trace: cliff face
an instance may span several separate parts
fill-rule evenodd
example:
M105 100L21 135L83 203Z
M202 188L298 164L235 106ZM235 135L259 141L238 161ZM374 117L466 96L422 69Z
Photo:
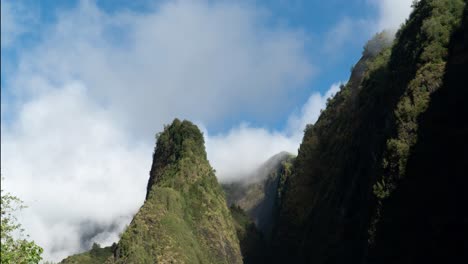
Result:
M242 259L233 220L224 198L224 194L206 158L203 136L196 126L187 121L176 120L170 125L158 137L151 170L146 201L123 234L114 253L114 257L111 261L115 263L242 263Z
M260 231L268 238L270 238L277 216L281 199L280 199L283 185L289 175L294 157L290 154L286 152L282 152L273 156L260 166L251 176L246 179L222 185L225 191L228 204L237 206L244 210L249 217Z
M270 248L272 235L276 227L276 223L281 205L281 198L283 194L284 185L291 172L292 163L294 156L286 152L282 152L273 156L266 161L249 176L245 179L222 185L225 191L227 200L234 218L239 239L244 263L272 263Z
M417 128L413 131L415 140L409 151L403 176L399 177L387 197L383 199L380 214L380 220L376 226L375 242L369 249L369 263L408 263L412 262L429 263L459 263L468 261L467 241L468 211L468 173L466 167L468 160L468 124L467 120L468 108L466 101L468 94L468 7L466 5L462 22L457 24L446 43L448 53L444 53L443 68L439 83L432 82L431 84L441 84L437 87L425 86L431 89L427 96L427 103L424 110L417 118ZM457 13L463 11L457 7Z
M450 241L449 236L458 229L449 226L466 224L466 211L461 207L466 198L461 190L467 187L460 164L467 161L465 141L461 139L467 136L466 122L453 117L466 112L466 106L461 103L464 92L459 87L466 84L466 35L466 18L462 20L465 2L461 0L438 0L434 1L419 1L408 21L398 33L392 46L381 45L380 53L366 53L353 71L349 82L330 102L316 124L307 128L291 175L288 179L277 231L274 238L278 262L291 261L297 263L358 263L362 262L389 263L407 263L417 259L430 259L439 255L448 258L456 258L455 250L464 244L460 241ZM449 151L454 146L459 147L458 151ZM451 137L442 141L438 136ZM449 158L439 158L447 153ZM449 147L442 142L453 143Z

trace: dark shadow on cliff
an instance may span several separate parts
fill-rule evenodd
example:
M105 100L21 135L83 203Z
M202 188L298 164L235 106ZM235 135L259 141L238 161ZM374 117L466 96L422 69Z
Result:
M463 19L459 29L452 35L449 47L449 55L444 78L444 85L431 95L431 99L428 110L419 117L418 141L412 149L406 172L406 178L402 180L397 189L385 203L385 216L379 227L379 235L369 260L370 263L468 263L468 136L468 7L466 7Z

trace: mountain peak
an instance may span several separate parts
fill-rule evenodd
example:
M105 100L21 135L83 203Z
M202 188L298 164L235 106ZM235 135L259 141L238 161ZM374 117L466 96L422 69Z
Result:
M153 157L153 161L148 184L146 201L123 234L114 252L113 263L242 263L240 248L233 220L225 201L224 194L206 157L203 135L196 125L188 121L176 119L171 124L165 127L163 132L157 135L157 141Z
M186 158L191 159L199 159L206 161L207 157L204 145L204 140L202 132L192 122L185 120L181 121L177 118L169 125L165 126L164 131L156 135L157 141L153 156L153 162L150 173L147 189L147 199L153 185L163 180L161 176L167 167L173 165L181 160Z

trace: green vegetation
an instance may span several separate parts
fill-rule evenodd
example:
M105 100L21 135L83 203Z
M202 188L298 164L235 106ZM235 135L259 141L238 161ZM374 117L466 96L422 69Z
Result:
M298 154L291 169L291 176L285 181L278 222L273 239L273 249L278 255L275 259L281 261L303 262L307 261L320 263L337 260L334 258L349 259L356 258L355 246L363 243L359 233L368 232L363 227L365 211L369 210L366 202L368 198L360 193L368 184L373 164L384 134L373 132L377 129L383 129L385 118L379 109L385 107L386 91L382 86L386 81L386 64L390 55L390 43L386 41L374 46L381 49L372 53L364 51L362 59L355 66L348 82L328 103L316 124L307 126ZM377 42L382 38L378 34L372 41Z
M24 236L24 230L18 222L15 213L25 208L22 201L18 198L8 193L5 193L2 189L1 194L1 219L0 232L1 242L0 246L1 250L0 255L0 263L10 264L37 263L42 259L41 255L44 250L32 241L28 240L28 236Z
M369 239L370 243L374 242L377 225L383 214L382 201L390 196L397 187L399 181L405 177L408 159L411 155L411 151L418 139L418 118L428 109L431 94L437 91L442 85L445 72L448 50L449 39L454 29L460 24L464 5L463 0L447 0L443 1L422 1L414 4L416 9L405 26L398 33L398 40L393 53L392 59L389 63L396 73L401 72L400 68L411 69L411 75L393 75L394 82L400 85L400 90L405 89L394 110L394 124L396 132L387 142L382 163L383 170L381 178L375 183L373 191L378 200L376 212L369 231ZM416 48L410 51L407 50L408 43ZM406 60L406 65L397 62Z
M176 119L170 126L165 127L164 132L158 135L150 177L146 201L123 234L114 253L115 257L112 261L118 263L242 263L238 239L231 214L224 198L224 193L218 183L213 171L206 158L203 136L196 126L187 121L180 121Z
M60 264L100 264L105 263L107 259L108 259L112 256L116 246L115 242L112 246L102 248L99 244L95 243L92 246L91 250L86 252L70 256L61 261Z
M280 213L278 228L273 239L278 241L273 250L278 253L277 261L326 263L347 262L361 262L366 258L373 263L382 263L391 256L400 256L398 263L412 262L407 260L419 255L426 244L415 235L426 236L429 232L418 231L418 223L411 221L413 229L401 228L407 232L414 232L413 243L404 242L405 234L393 225L398 218L401 225L406 225L398 209L404 207L405 203L413 205L406 214L415 215L411 211L423 207L424 201L418 204L414 201L430 200L430 193L437 193L437 185L430 185L422 179L412 184L413 192L407 189L410 179L406 181L409 169L414 170L410 176L422 178L415 170L428 166L422 163L407 166L421 155L414 152L421 138L421 118L429 111L433 96L444 86L451 37L456 28L461 24L465 2L461 0L427 0L415 2L415 9L406 24L398 32L392 44L381 34L376 35L365 47L362 58L354 67L349 81L327 105L316 124L308 126L292 170L292 175L287 179ZM441 223L447 220L424 220L419 217L419 224L430 222L445 231ZM430 189L422 191L428 195L417 200L416 193L421 189L418 185ZM435 234L430 240L444 248L443 243ZM391 243L389 236L400 243ZM437 164L437 159L425 157ZM417 246L421 251L410 251ZM457 48L464 42L459 40ZM433 214L430 219L439 218ZM451 208L447 200L445 206Z
M467 253L463 246L466 236L459 231L466 225L467 211L462 209L467 200L466 155L468 147L466 141L467 123L461 118L467 115L468 109L465 101L468 95L466 89L468 66L468 7L464 1L429 1L418 3L417 9L403 31L416 23L419 16L420 32L408 31L418 37L423 48L417 58L418 67L395 111L395 134L388 140L381 181L388 182L387 195L378 198L378 207L376 211L374 234L368 258L377 263L405 263L415 259L423 263L455 263L467 257Z
M401 29L399 39L411 34L418 46L418 54L413 56L409 63L418 66L411 81L406 80L407 88L397 105L395 111L395 117L396 135L388 140L383 163L384 173L381 180L385 187L385 199L396 187L397 181L405 175L407 161L410 155L410 151L417 141L418 121L419 116L426 111L430 101L430 95L441 87L445 70L450 35L454 28L460 24L464 5L462 0L447 0L443 1L421 1L416 4L417 9L412 15L407 25ZM407 57L407 53L395 53L392 59L399 61L403 56ZM402 43L396 47L397 52L404 48ZM413 30L413 24L420 26L417 30ZM430 12L431 16L427 16Z

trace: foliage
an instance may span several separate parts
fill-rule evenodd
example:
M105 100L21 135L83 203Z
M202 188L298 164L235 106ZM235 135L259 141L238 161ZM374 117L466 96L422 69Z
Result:
M115 243L111 246L102 248L99 244L93 243L91 250L86 252L70 256L61 261L60 264L100 264L105 263L107 259L112 256L115 249L117 245Z
M444 0L446 1L423 1L417 5L418 9L412 16L405 29L404 27L400 34L405 35L410 33L405 31L413 31L411 24L416 23L422 24L417 32L411 32L418 43L420 50L420 54L413 58L415 64L419 66L411 80L407 81L407 88L397 105L395 111L395 123L397 135L387 141L387 148L383 162L384 174L382 177L388 182L386 192L391 193L396 186L396 181L404 176L407 162L409 157L411 148L417 141L418 124L418 117L425 112L429 104L429 100L430 94L434 93L442 84L442 79L444 74L447 54L447 49L450 35L453 30L460 22L464 4L462 0L452 1ZM420 18L424 12L430 13L430 16ZM395 55L393 59L397 60L400 58Z
M364 50L363 56L353 69L348 83L331 99L315 124L307 126L291 175L286 183L277 233L274 239L279 241L275 251L278 261L326 263L363 262L366 253L382 230L379 220L396 213L388 211L387 202L400 187L401 182L405 180L409 161L415 156L414 147L419 141L420 116L428 111L432 96L443 84L450 38L455 28L461 23L464 0L428 0L415 3L415 10L406 23L397 33L394 43L388 46L384 45L378 52L370 52L376 43L370 41Z
M12 263L37 263L42 259L41 255L44 250L32 241L28 240L28 236L24 236L24 230L18 222L15 213L25 208L22 201L18 198L8 193L4 193L2 189L1 194L1 226L0 230L1 242L1 246L0 262L5 264Z
M407 263L417 259L420 263L455 263L467 258L467 252L462 247L465 236L458 231L466 225L467 211L462 209L467 198L466 191L468 184L466 178L466 139L467 123L459 118L467 115L468 109L465 101L467 96L466 88L468 67L468 29L468 6L462 1L422 1L417 3L417 10L401 34L410 33L417 38L418 46L424 47L415 58L416 69L407 84L405 92L395 109L395 132L388 141L381 180L388 183L387 192L391 193L382 199L378 197L378 207L375 214L378 221L370 237L371 245L368 257L376 263ZM416 24L418 16L421 20Z

